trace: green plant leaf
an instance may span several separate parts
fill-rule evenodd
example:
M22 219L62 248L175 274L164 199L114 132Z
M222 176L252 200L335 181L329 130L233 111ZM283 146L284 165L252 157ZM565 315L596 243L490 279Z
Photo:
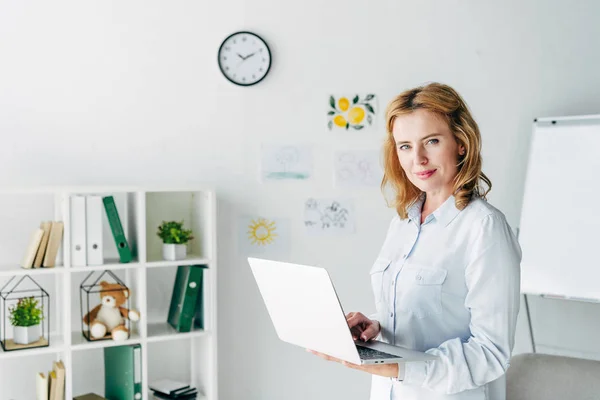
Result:
M370 114L367 116L367 120L370 126L372 123L372 117Z
M366 103L363 105L365 105L365 109L366 107L369 112L374 114L375 113L373 108L370 104Z
M365 99L365 101L367 101L372 100L375 96L372 94L368 94Z
M328 125L329 130L332 130L332 127L333 123L334 122L330 121L329 120Z
M353 99L353 104L355 104L359 101L359 97L357 94Z
M355 125L352 127L356 130L360 130L364 128L364 126L362 125Z
M337 112L333 111L330 111L329 110L328 115L333 115Z
M335 104L335 100L333 96L330 96L330 101L329 99L330 105L334 110L337 110Z
M349 127L349 123L346 123L346 129L347 131Z

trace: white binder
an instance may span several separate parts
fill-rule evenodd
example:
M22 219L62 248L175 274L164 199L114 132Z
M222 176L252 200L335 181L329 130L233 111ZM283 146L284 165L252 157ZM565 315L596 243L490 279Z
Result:
M71 255L71 266L86 266L86 204L86 200L85 196L76 195L70 197L70 225L71 233L70 237L71 241L70 245Z
M104 264L103 249L103 230L102 219L104 208L102 197L98 195L90 195L86 197L86 230L87 234L86 239L87 248L86 252L87 256L87 265L100 265Z

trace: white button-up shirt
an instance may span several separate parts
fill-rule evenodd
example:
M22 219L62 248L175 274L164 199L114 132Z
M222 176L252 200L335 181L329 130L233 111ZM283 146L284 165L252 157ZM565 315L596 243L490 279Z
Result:
M461 211L455 207L455 197L451 197L420 224L423 197L408 210L408 218L403 220L397 216L392 219L384 244L370 272L377 312L371 317L379 321L382 329L379 339L391 344L426 352L439 357L434 361L404 363L404 381L397 381L373 375L371 400L427 400L450 399L505 400L505 372L509 366L520 302L520 271L521 249L503 213L477 196Z

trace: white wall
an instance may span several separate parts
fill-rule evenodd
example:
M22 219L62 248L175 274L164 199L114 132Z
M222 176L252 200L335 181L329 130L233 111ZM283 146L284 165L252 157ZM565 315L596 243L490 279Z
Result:
M324 123L328 94L343 92L376 92L382 106L399 91L430 80L442 81L455 87L466 98L483 132L484 170L495 184L489 200L505 212L511 225L518 222L532 119L539 116L599 113L600 49L592 41L600 35L600 3L591 0L566 3L556 0L485 2L474 0L369 2L353 0L310 1L242 0L223 2L175 1L96 1L66 0L21 2L0 0L0 185L210 183L219 190L219 230L220 393L222 399L365 399L370 384L366 375L321 361L277 340L243 257L236 253L236 216L247 213L292 218L292 260L329 266L347 310L373 310L367 271L381 244L391 214L377 191L341 191L332 189L332 150L339 148L377 148L384 134L331 134ZM266 80L252 89L235 87L221 76L216 63L217 48L228 33L244 29L254 30L268 40L275 64ZM309 182L260 185L257 179L258 148L262 142L316 144L315 179ZM351 195L356 201L358 231L353 237L318 239L305 236L301 223L302 205L307 196ZM542 328L568 312L548 304L547 320L537 320ZM527 350L527 337L521 329L516 351ZM581 312L590 317L598 310L592 307ZM567 334L566 328L557 324L551 328Z

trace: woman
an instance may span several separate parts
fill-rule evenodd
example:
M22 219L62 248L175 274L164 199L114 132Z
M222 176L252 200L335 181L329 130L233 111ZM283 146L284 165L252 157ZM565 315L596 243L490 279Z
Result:
M504 374L509 366L520 299L520 270L521 250L503 214L484 199L492 185L481 169L480 132L465 103L458 93L448 86L433 83L404 92L391 101L386 111L387 137L384 147L384 174L382 190L390 186L395 193L394 205L398 215L392 219L384 244L370 272L377 310L377 314L368 318L360 313L349 313L347 319L353 334L363 340L377 339L396 345L427 352L439 357L433 361L367 366L343 364L372 374L371 400L479 399L505 400Z

